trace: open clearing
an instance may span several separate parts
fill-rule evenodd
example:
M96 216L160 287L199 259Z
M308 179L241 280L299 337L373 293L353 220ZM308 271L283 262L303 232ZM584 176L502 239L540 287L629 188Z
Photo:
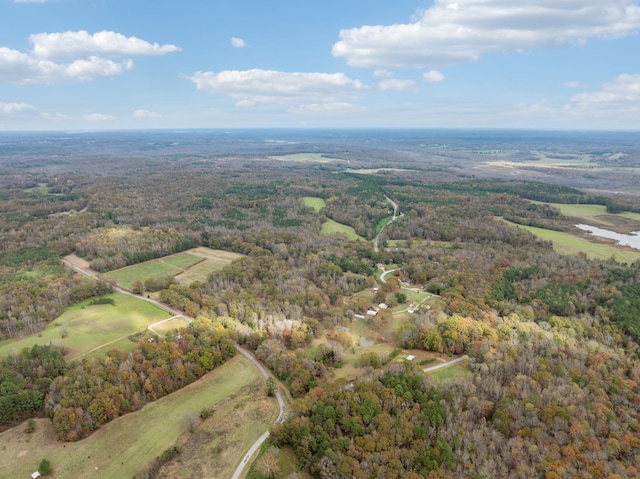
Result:
M150 278L157 278L169 276L174 276L178 283L188 285L196 281L205 282L209 274L222 268L244 255L221 250L216 250L204 247L198 247L180 253L129 266L106 273L105 276L112 279L124 288L131 289L136 280L144 281Z
M344 171L346 173L350 173L368 175L378 174L388 172L415 172L420 170L397 168L389 168L382 167L378 168L364 169L366 168L358 169L353 169L349 168Z
M171 276L175 276L183 272L188 268L202 261L203 258L184 252L162 258L152 260L126 267L106 273L105 276L115 281L119 285L127 289L131 289L135 281L139 280L143 282L147 279Z
M0 344L0 357L19 352L24 348L30 348L35 344L44 345L52 343L61 345L70 350L65 359L69 361L91 353L102 354L111 349L126 351L133 350L136 344L128 339L128 335L146 329L148 325L171 316L169 313L148 302L118 293L113 293L104 297L114 298L115 305L89 305L90 299L70 307L59 317L48 325L43 332L19 339L6 341Z
M182 273L176 276L177 283L188 285L196 281L206 282L208 277L212 272L220 270L232 262L243 257L244 255L237 253L221 250L217 250L205 247L199 247L187 251L189 253L204 259L202 261L188 268Z
M352 227L342 224L328 218L327 221L322 224L321 233L325 235L332 234L341 234L346 236L350 240L365 240L358 235Z
M461 363L458 363L427 373L429 377L437 381L467 376L470 374L469 366L466 361ZM438 363L433 363L434 366Z
M243 355L239 355L194 383L166 397L148 405L140 411L123 416L102 427L87 439L74 443L58 442L49 419L38 419L34 434L26 434L24 423L0 434L0 470L5 478L28 478L44 457L50 461L54 471L52 477L69 478L90 477L96 479L130 478L152 460L181 439L188 439L189 422L205 408L215 408L215 413L209 420L222 426L209 441L210 446L217 440L216 454L201 459L215 465L221 474L213 474L203 464L198 473L170 477L226 477L233 471L241 451L249 447L264 431L263 422L268 422L273 415L260 398L255 399L258 404L257 413L253 408L245 409L246 415L233 409L253 400L255 387L264 386L264 381L254 366ZM277 409L275 401L269 401L273 409ZM242 391L247 385L251 388L249 392ZM234 394L242 399L233 400Z
M626 233L631 231L640 229L640 214L631 212L627 212L615 214L608 213L605 205L570 204L550 203L533 202L540 204L546 204L550 206L558 208L564 216L585 220L596 226L600 225L608 229L618 230L622 226L619 232Z
M609 244L591 242L583 238L567 233L540 228L520 225L503 220L501 220L517 227L525 229L541 239L548 241L552 241L554 249L560 254L573 255L583 252L590 258L604 260L614 257L617 261L629 264L640 258L640 251L635 251L628 248L619 247Z
M324 199L319 197L303 197L302 199L304 206L313 208L316 212L318 212L323 208L324 208L326 204Z
M178 316L172 317L149 326L149 329L153 332L164 338L167 332L182 328L186 328L189 324L187 320L183 318Z
M293 154L278 156L269 156L268 158L272 160L285 161L308 162L326 163L328 162L345 161L338 158L330 158L326 156L322 153L297 153Z

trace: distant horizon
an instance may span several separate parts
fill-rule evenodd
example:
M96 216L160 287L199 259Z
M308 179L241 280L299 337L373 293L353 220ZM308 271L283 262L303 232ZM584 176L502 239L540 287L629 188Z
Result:
M7 0L0 3L0 131L51 131L196 128L359 128L459 128L470 128L640 131L640 69L634 59L640 49L640 6L637 0L617 0L505 2L501 0L414 0L351 2L332 0L304 3L282 0L273 5L256 0L237 2L84 2L77 0Z
M320 126L316 127L294 126L271 127L265 126L244 127L235 126L231 127L174 127L140 128L84 129L8 129L0 130L0 135L16 133L53 133L76 134L130 132L163 132L182 133L196 131L333 131L456 131L479 131L534 132L599 133L640 133L640 129L590 128L553 128L531 127L408 127L386 126L346 126L342 127Z

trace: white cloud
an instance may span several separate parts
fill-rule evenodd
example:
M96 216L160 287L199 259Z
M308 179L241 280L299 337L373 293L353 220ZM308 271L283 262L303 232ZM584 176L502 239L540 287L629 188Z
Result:
M160 118L161 116L159 113L152 111L141 109L137 109L139 110L135 110L132 114L133 118L138 119L151 119Z
M384 80L379 83L379 90L395 90L400 91L410 89L415 85L414 81L410 80L405 80L395 79L390 79Z
M613 108L623 106L629 106L633 105L636 110L640 105L640 74L625 74L620 75L613 81L603 84L600 90L593 92L576 95L571 99L574 104L581 109L588 108Z
M85 31L30 35L29 39L33 44L33 50L27 53L0 46L0 81L22 84L56 83L62 81L80 82L117 76L134 67L133 59L117 61L99 56L148 55L160 55L179 50L177 46L152 44L134 37L126 37L118 33L104 31L91 35Z
M357 97L360 92L367 87L359 81L350 79L342 73L335 73L331 74L323 73L285 72L268 70L254 69L245 71L199 72L188 78L196 84L197 89L205 91L225 94L242 102L241 107L249 102L258 103L315 102L328 103Z
M564 83L563 82L563 86L570 88L580 88L581 86L580 82L576 81L568 81Z
M240 38L234 37L232 37L230 42L233 47L238 48L244 48L248 46L244 40Z
M119 62L93 56L86 59L79 59L67 64L61 64L46 60L36 58L24 53L4 47L0 47L0 81L25 84L54 83L60 81L89 81L99 78L112 77L120 74L124 71L134 67L132 59Z
M241 100L237 102L236 101L235 106L240 107L252 107L256 105L257 104L253 101L247 100Z
M554 47L583 42L590 38L618 38L632 34L640 28L640 7L635 0L540 0L523 2L510 0L435 0L433 6L418 13L413 23L371 26L342 30L340 34L340 41L333 45L332 54L337 57L344 57L349 65L363 67L387 66L402 67L418 67L476 61L483 55L499 51L519 51L535 48Z
M8 115L25 112L26 111L33 111L36 109L32 105L25 103L15 103L17 102L9 103L4 103L0 102L0 114Z
M542 99L533 104L522 104L512 105L503 117L508 119L505 124L524 126L544 124L548 127L559 128L571 128L636 129L640 128L640 74L622 74L609 82L605 83L597 90L591 92L574 95L567 103L558 105Z
M444 81L445 77L444 76L440 71L434 70L430 70L430 71L423 73L422 77L425 82L431 83L435 83Z
M96 54L114 57L119 56L147 56L160 55L180 51L179 47L170 44L160 45L156 43L150 43L136 37L128 37L112 31L102 31L92 34L84 30L78 31L69 31L57 33L42 33L30 35L29 40L33 45L33 55L38 58L49 59L65 59L83 57L87 55Z
M112 121L116 119L113 115L97 113L90 113L92 114L83 115L82 119L89 121L95 122Z
M381 78L393 78L395 75L395 73L384 69L378 69L373 72L374 77Z
M133 62L129 60L117 62L97 57L90 57L86 59L80 59L68 64L60 64L45 60L37 59L18 51L0 47L0 81L5 81L23 84L52 83L59 81L90 81L98 78L111 77L121 74L125 70L133 68Z

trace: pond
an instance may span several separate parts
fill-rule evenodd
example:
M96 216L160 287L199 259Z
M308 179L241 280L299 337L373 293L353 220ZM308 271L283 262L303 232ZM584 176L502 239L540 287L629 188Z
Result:
M630 234L623 234L600 228L588 225L581 224L577 224L576 227L582 230L590 233L595 236L616 240L619 245L628 246L640 250L640 231L631 232Z

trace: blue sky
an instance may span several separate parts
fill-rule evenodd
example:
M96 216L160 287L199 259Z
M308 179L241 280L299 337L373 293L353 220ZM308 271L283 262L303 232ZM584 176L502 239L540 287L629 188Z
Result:
M167 0L0 0L0 130L87 130L149 128L358 127L607 129L640 130L640 0L353 0L294 1L284 0L187 1Z

